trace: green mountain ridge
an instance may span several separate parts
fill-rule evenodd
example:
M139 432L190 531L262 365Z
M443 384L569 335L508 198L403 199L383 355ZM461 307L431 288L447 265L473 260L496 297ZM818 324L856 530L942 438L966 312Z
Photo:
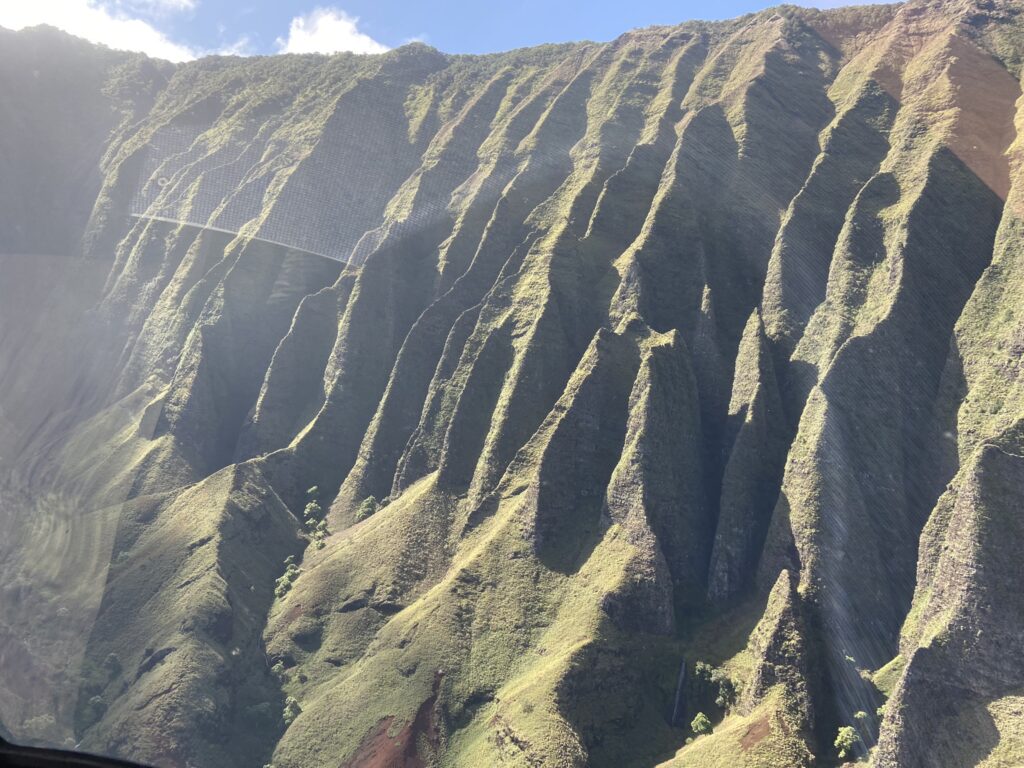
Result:
M1020 0L915 0L825 11L783 6L733 20L634 30L611 42L556 45L485 56L449 56L417 43L380 55L214 57L177 65L97 47L46 28L0 33L0 546L0 731L27 742L71 745L163 766L687 766L829 767L856 758L882 768L1014 766L1024 762L1024 607L1018 590L1024 502L1024 191L1018 131L1024 15ZM839 755L836 734L851 726L849 754ZM711 734L694 733L698 712L710 718Z

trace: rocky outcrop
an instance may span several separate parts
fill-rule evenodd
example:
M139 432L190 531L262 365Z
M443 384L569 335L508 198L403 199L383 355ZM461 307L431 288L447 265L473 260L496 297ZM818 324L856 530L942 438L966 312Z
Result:
M1000 746L1000 734L1010 723L996 721L999 701L1017 696L1024 682L1021 675L1024 649L1018 629L1024 617L1024 605L1014 584L1018 558L1016 545L1022 533L1022 521L1015 512L1024 501L1024 455L1009 452L1010 446L983 444L939 503L922 538L922 554L915 603L905 625L900 651L907 665L887 706L876 761L883 766L922 766L939 763L983 764L987 756L1020 749L1012 737Z
M728 457L722 479L722 491L718 506L718 518L708 577L708 598L716 603L728 600L750 586L778 493L786 451L790 440L769 345L759 313L755 310L748 322L736 357L734 382L725 436Z
M748 649L754 660L754 667L741 698L740 709L750 712L764 701L775 686L783 686L785 699L797 718L797 729L807 736L813 729L813 710L809 690L810 665L807 627L802 615L796 579L789 571L783 571L771 591L764 614L749 638Z

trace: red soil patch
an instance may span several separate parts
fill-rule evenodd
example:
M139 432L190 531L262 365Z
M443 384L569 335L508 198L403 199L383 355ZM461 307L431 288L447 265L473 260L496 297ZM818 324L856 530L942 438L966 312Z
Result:
M424 736L432 748L436 749L439 743L439 738L434 709L440 684L443 674L439 672L435 676L432 693L420 706L413 720L394 736L389 736L388 732L395 719L391 716L381 719L375 727L365 738L356 752L341 768L425 768L426 762L418 751L419 736Z
M743 751L747 751L754 747L764 739L769 734L770 728L767 717L761 717L749 726L741 740L740 746Z

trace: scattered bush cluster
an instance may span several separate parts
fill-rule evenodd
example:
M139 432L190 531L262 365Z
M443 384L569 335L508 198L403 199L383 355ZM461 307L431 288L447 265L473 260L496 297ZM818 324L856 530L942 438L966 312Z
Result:
M103 694L109 685L122 674L123 666L118 654L112 652L107 655L101 664L88 660L83 661L81 673L82 683L81 687L82 697L79 701L76 717L81 727L89 727L99 721L105 713L108 706Z
M319 491L318 486L313 486L306 491L307 501L304 510L304 526L310 537L311 544L317 549L323 549L325 545L325 538L330 534L324 512L317 498ZM279 598L283 597L288 593L302 571L296 564L294 556L289 556L284 562L286 569L282 576L275 581L275 595Z
M301 709L296 699L292 696L288 696L285 701L282 718L286 726L290 725L300 713Z
M373 515L379 509L379 504L376 498L372 495L368 497L360 504L355 513L355 521L359 522Z
M275 585L275 595L280 598L286 595L290 590L295 581L301 573L301 569L296 565L294 556L290 555L284 562L286 569L283 575L276 580Z
M318 492L318 486L314 486L307 490L307 501L304 511L304 523L307 531L311 537L314 548L323 549L325 545L325 539L329 532L322 508L317 498Z
M698 660L695 665L694 675L697 682L705 692L709 693L717 707L724 711L732 707L736 700L736 691L735 686L724 670Z

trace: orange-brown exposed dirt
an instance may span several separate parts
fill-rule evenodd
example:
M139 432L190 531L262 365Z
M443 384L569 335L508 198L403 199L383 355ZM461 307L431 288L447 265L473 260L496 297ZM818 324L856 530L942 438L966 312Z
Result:
M747 751L751 749L761 742L768 734L770 730L769 722L767 717L761 717L750 725L747 729L741 740L741 746L742 750Z
M432 693L420 706L413 720L394 735L388 735L395 718L389 716L380 720L376 726L365 738L356 752L341 768L425 768L426 762L420 751L421 736L432 752L437 748L439 739L434 708L443 674L439 672L435 676Z

